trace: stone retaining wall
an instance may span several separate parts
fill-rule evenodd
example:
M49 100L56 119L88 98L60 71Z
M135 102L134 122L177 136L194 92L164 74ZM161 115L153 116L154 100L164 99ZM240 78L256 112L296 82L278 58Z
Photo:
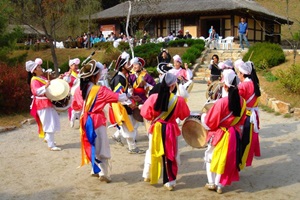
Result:
M260 102L261 104L267 106L272 109L276 112L280 113L281 114L292 114L296 119L300 119L300 108L292 108L290 104L291 103L288 103L278 100L277 99L270 96L264 91L261 88L261 93Z

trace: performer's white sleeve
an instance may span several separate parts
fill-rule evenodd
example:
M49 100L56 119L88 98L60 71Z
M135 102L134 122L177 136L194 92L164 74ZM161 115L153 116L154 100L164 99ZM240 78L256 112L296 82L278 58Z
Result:
M44 95L42 94L46 93L46 88L47 87L43 86L39 88L38 88L36 92L37 94L37 96Z
M123 94L119 94L118 101L121 102L126 102L124 101L128 100L126 93L121 93Z
M64 76L63 79L64 80L68 83L72 82L71 81L71 77L69 76Z

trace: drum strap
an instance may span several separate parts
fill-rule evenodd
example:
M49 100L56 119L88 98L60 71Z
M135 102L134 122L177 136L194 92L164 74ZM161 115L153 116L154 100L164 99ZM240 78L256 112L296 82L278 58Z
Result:
M47 83L46 80L45 80L42 78L37 76L33 76L31 80L31 82L34 80L36 80L42 83L42 84L46 84Z

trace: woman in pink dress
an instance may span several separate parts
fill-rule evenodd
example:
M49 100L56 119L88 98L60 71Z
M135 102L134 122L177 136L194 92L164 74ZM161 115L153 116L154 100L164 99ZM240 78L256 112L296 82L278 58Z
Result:
M253 63L248 61L243 63L238 66L239 71L238 76L240 80L240 84L238 85L239 93L246 101L249 114L246 121L249 124L244 128L248 127L250 132L250 147L247 160L246 162L246 166L251 166L254 156L260 157L261 155L260 151L259 138L259 118L258 101L261 94L259 86L259 82Z
M205 129L208 129L207 140L208 146L205 152L204 160L206 163L206 168L208 183L204 186L210 190L215 190L219 193L222 193L222 188L226 185L230 185L232 181L239 181L239 173L241 162L241 152L238 150L241 145L241 133L240 126L243 125L245 119L246 103L244 99L240 97L236 83L237 78L235 72L230 69L223 70L223 86L228 94L228 96L223 97L216 102L208 112L201 115L201 121Z
M145 162L143 177L144 177L144 181L150 181L151 184L157 184L161 171L161 167L163 167L163 185L169 190L173 190L176 184L176 180L178 168L178 164L176 158L178 151L177 137L181 134L181 132L176 122L176 118L183 120L190 115L190 111L185 101L182 97L176 95L171 92L175 87L177 79L176 76L170 73L166 73L162 79L162 83L158 94L152 94L145 102L142 106L140 114L147 120L152 121L151 125L148 131L149 133L149 150L151 154L146 153L146 156L151 155L151 164ZM145 161L149 159L146 158Z
M54 141L54 136L56 132L60 130L60 124L59 117L51 102L51 100L47 98L45 94L49 85L50 85L50 81L46 79L43 75L43 71L41 67L42 61L43 60L39 59L35 62L30 60L26 62L26 71L30 72L29 74L31 78L30 84L33 101L32 101L30 114L36 119L38 125L39 131L39 137L43 138L47 143L49 150L54 151L60 151L62 148L57 147Z

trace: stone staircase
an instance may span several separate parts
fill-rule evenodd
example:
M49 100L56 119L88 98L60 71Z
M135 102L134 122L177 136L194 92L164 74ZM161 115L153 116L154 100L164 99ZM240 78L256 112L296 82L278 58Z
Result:
M202 53L201 57L196 60L196 63L193 71L194 73L194 79L193 77L194 82L207 83L210 77L210 71L208 68L212 56L215 54L219 56L219 61L221 62L230 59L234 62L235 60L240 59L246 54L248 50L246 48L243 52L239 47L239 44L235 43L234 44L232 48L228 50L224 49L219 49L215 50L211 49L205 49Z

